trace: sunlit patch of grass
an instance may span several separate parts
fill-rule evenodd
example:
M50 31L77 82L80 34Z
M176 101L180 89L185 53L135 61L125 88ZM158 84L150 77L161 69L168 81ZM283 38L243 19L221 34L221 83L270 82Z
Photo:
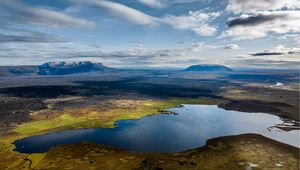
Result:
M22 124L13 130L21 134L33 134L37 132L45 131L49 129L52 129L66 126L74 124L88 120L86 119L88 118L80 117L73 117L67 114L65 114L50 120L40 120Z
M45 157L46 153L37 153L33 154L28 155L28 157L27 158L32 161L30 168L33 168Z

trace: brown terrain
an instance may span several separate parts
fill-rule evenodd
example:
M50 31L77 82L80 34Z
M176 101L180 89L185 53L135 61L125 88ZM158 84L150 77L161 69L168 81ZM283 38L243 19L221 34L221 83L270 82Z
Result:
M169 78L165 78L149 76L144 72L140 73L136 72L130 76L126 74L109 76L105 75L86 77L79 76L59 77L30 76L26 77L11 77L7 79L0 79L0 129L0 169L154 169L265 169L299 169L299 149L255 134L247 134L210 139L204 147L176 154L166 153L137 153L92 143L78 143L59 146L52 148L48 153L34 154L24 154L13 151L14 147L11 143L15 140L32 135L64 129L83 128L91 127L91 118L94 127L112 126L113 122L120 119L137 118L151 114L162 113L165 109L186 103L203 104L214 104L223 109L254 113L259 112L277 115L287 122L292 121L296 122L294 127L280 127L287 131L299 128L299 87L297 75L293 78L283 75L279 76L285 85L281 87L274 86L274 82L256 81L249 79L240 79L231 75L205 76L190 74L169 74ZM39 121L49 122L53 127L40 128L43 124L34 123ZM59 119L65 115L71 116L71 120ZM37 126L37 130L31 131L32 125ZM66 123L76 122L76 124L67 124Z

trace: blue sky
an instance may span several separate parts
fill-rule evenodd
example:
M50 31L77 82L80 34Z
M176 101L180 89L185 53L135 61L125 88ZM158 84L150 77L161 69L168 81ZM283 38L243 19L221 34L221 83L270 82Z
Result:
M213 64L221 64L234 67L253 67L292 68L299 67L300 43L300 0L206 0L76 0L0 0L0 65L18 65L39 64L50 61L72 60L90 60L104 63L105 65L117 67L184 67L194 64L208 63Z

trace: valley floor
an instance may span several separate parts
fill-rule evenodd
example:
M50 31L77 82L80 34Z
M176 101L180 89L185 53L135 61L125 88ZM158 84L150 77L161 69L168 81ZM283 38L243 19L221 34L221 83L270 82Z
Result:
M289 85L285 88L273 87L264 83L249 83L224 80L214 80L191 80L187 79L183 81L176 79L145 78L103 81L84 81L72 83L50 78L34 78L35 82L43 82L39 84L50 82L56 85L39 86L35 84L13 87L10 82L0 89L0 169L129 169L243 169L247 168L262 169L297 169L299 165L299 149L255 134L248 134L225 137L209 140L204 147L176 154L148 154L131 152L91 143L78 143L54 147L48 153L30 154L24 154L13 151L14 147L13 142L18 139L38 134L66 129L72 129L102 127L114 127L114 122L118 120L131 119L137 119L147 115L158 114L173 114L165 111L166 109L176 107L181 104L212 104L224 109L248 112L259 112L268 113L280 116L284 120L299 121L299 89ZM20 77L22 83L14 80L17 84L30 83ZM299 122L293 127L299 130ZM282 129L288 131L293 129L282 127ZM0 85L6 82L2 80Z

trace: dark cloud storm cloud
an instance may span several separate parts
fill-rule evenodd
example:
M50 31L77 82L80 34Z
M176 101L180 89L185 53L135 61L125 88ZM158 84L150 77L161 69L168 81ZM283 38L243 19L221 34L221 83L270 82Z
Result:
M253 56L262 56L275 55L282 55L285 53L277 52L260 52L251 54Z
M232 27L236 26L245 25L254 26L260 24L264 24L262 23L272 21L278 19L282 19L288 15L284 14L267 14L260 13L262 14L259 14L251 16L244 16L238 17L228 21L227 24L228 27Z

